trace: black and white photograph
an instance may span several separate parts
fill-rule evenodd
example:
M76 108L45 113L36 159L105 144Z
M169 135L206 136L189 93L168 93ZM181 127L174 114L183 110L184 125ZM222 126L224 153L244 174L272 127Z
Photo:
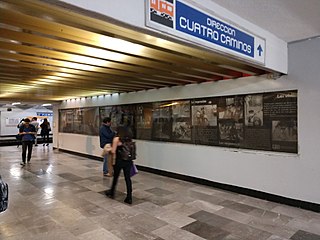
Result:
M212 102L212 100L194 100L192 106L192 125L195 126L217 126L217 104Z
M100 124L102 123L102 119L104 119L106 117L111 117L112 106L111 108L111 106L107 106L105 107L101 107L99 108L100 116Z
M263 126L263 95L261 94L257 94L259 95L249 95L245 96L245 126L250 127L258 127Z
M150 140L151 140L152 136L152 119L153 107L152 103L147 103L143 104L138 104L136 107L136 112L135 116L136 120L136 133L137 139Z
M292 142L297 141L297 121L295 120L283 121L285 120L274 120L276 121L272 121L272 141L283 141Z
M218 145L218 103L218 98L205 98L203 99L194 99L191 101L192 117L192 139L195 144L212 145Z
M99 119L99 109L97 108L83 108L82 114L83 112L82 120L83 118L82 125L82 132L83 134L94 135L98 135L99 131L100 122Z
M175 141L191 141L191 120L190 105L190 101L176 101L172 103L172 139Z
M162 140L170 140L171 138L172 129L171 114L171 109L172 103L170 102L161 102L159 103L154 103L153 112L153 117L152 115L153 120L153 124L152 133L153 139Z
M79 109L75 109L75 112L73 122L73 129L75 133L80 134L84 131L82 131L83 119L83 109L81 108L77 108Z
M72 133L74 132L73 127L74 129L74 125L73 121L75 109L67 109L65 110L60 110L59 113L59 131L62 132L68 133Z
M241 122L243 118L243 98L240 96L236 96L238 97L222 97L219 102L219 119L231 119L238 122Z
M219 121L219 144L221 145L234 146L239 146L241 142L242 142L244 138L243 135L243 125L242 123L238 123L234 121L230 120Z

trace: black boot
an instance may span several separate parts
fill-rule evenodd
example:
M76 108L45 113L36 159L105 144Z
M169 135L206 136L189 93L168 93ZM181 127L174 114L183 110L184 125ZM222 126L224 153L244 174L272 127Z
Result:
M124 202L128 204L132 204L132 198L127 196L124 200Z
M107 190L105 193L106 196L112 199L114 199L114 192L110 191L112 190Z

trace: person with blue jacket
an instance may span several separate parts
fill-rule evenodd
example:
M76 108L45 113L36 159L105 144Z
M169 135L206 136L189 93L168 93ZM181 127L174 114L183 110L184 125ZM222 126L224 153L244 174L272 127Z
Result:
M22 160L20 164L23 166L26 164L26 158L28 163L29 163L31 159L33 143L35 138L36 130L34 126L30 124L30 120L29 118L25 118L24 120L24 124L19 128L19 134L22 135ZM26 154L27 152L28 149L28 155Z
M109 147L110 149L114 136L115 136L115 132L111 129L111 118L109 117L105 117L102 122L102 126L101 126L99 131L100 143L100 147L104 149L106 149L106 147ZM113 160L111 156L109 160L109 155L107 151L104 151L103 154L104 159L103 166L103 172L104 176L112 177L113 175Z

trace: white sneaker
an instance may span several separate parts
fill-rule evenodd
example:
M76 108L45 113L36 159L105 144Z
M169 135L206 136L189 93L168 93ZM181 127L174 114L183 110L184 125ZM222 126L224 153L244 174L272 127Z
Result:
M24 166L25 164L26 163L22 161L21 160L20 165Z

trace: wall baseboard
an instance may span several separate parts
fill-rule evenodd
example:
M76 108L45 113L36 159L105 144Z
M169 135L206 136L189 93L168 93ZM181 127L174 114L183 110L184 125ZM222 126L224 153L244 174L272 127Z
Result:
M220 189L229 191L261 199L283 204L317 212L320 212L320 204L298 200L285 197L264 192L245 188L216 182L211 181L204 179L194 177L175 173L137 165L138 170L139 170L156 174L185 181L191 182ZM61 149L57 149L60 151L96 160L103 161L103 158L94 156Z

